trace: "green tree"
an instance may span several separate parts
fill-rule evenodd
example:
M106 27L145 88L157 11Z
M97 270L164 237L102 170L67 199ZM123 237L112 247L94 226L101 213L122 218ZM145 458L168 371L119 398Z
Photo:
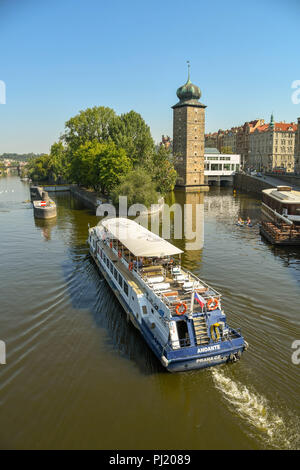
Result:
M65 125L65 132L62 137L62 139L72 151L76 150L82 145L88 142L96 140L99 142L108 140L110 136L110 131L112 123L117 117L113 109L101 106L99 107L88 108L81 112L67 121Z
M153 176L153 180L156 186L156 190L163 195L165 195L169 192L173 190L176 182L177 177L177 173L175 169L174 170L173 158L170 150L161 145L158 150L154 154L151 163L150 168L149 168Z
M221 153L226 154L231 154L233 153L232 148L231 146L225 146L221 147Z
M61 142L55 143L51 146L50 154L45 154L31 159L27 167L28 176L30 176L33 180L38 181L48 181L56 183L57 182L68 179L69 170L69 166L67 154L66 150Z
M154 149L154 142L152 138L149 126L145 122L141 115L133 111L131 111L113 120L111 124L111 137L118 147L124 148L129 158L132 160L133 164L144 164L152 157Z
M97 191L105 193L111 191L113 187L117 185L122 177L128 173L132 165L130 160L127 156L125 150L117 148L113 142L104 143L100 143L95 140L92 142L87 142L79 147L73 154L71 162L70 174L74 176L76 182L79 182L85 186L90 187Z
M132 169L129 173L121 178L120 182L114 189L111 194L113 202L118 205L119 196L127 196L127 200L129 205L136 204L136 203L143 204L147 207L154 203L157 203L159 195L155 189L155 186L149 173L145 168L137 167Z
M28 171L28 176L34 181L45 181L49 179L50 156L46 154L45 154L38 157L30 159L27 167Z

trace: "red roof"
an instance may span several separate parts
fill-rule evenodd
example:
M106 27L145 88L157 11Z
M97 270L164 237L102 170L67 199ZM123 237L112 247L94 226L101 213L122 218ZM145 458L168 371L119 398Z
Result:
M279 131L288 132L288 131L292 132L296 132L297 130L297 124L292 123L288 123L280 122L278 123L274 123L274 129L275 131ZM254 131L263 132L265 132L269 130L270 125L269 123L257 127Z

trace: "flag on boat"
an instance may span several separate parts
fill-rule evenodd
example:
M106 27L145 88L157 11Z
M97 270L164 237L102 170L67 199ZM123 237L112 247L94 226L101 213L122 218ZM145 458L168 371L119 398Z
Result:
M200 295L196 292L195 291L194 298L198 303L199 303L202 308L205 306L206 302L206 300Z

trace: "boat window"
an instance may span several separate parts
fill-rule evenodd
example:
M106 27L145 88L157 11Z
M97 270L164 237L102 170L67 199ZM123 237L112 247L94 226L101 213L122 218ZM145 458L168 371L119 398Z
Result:
M109 260L110 259L106 258L106 262L108 269L109 267Z
M142 307L143 314L145 314L146 316L147 312L147 308L144 304Z
M118 273L115 267L114 270L114 276L117 281L118 278Z
M128 296L128 285L125 281L124 283L124 287L123 288L126 295Z
M113 264L114 263L110 262L110 270L113 275L114 268Z
M123 281L122 277L119 273L119 277L118 281L120 286L122 287Z

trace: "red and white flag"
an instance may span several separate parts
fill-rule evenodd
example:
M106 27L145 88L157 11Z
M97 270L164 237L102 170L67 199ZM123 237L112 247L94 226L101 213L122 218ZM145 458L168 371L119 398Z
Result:
M206 302L206 300L200 295L196 292L195 293L195 297L194 295L195 300L199 303L202 308L205 306Z

